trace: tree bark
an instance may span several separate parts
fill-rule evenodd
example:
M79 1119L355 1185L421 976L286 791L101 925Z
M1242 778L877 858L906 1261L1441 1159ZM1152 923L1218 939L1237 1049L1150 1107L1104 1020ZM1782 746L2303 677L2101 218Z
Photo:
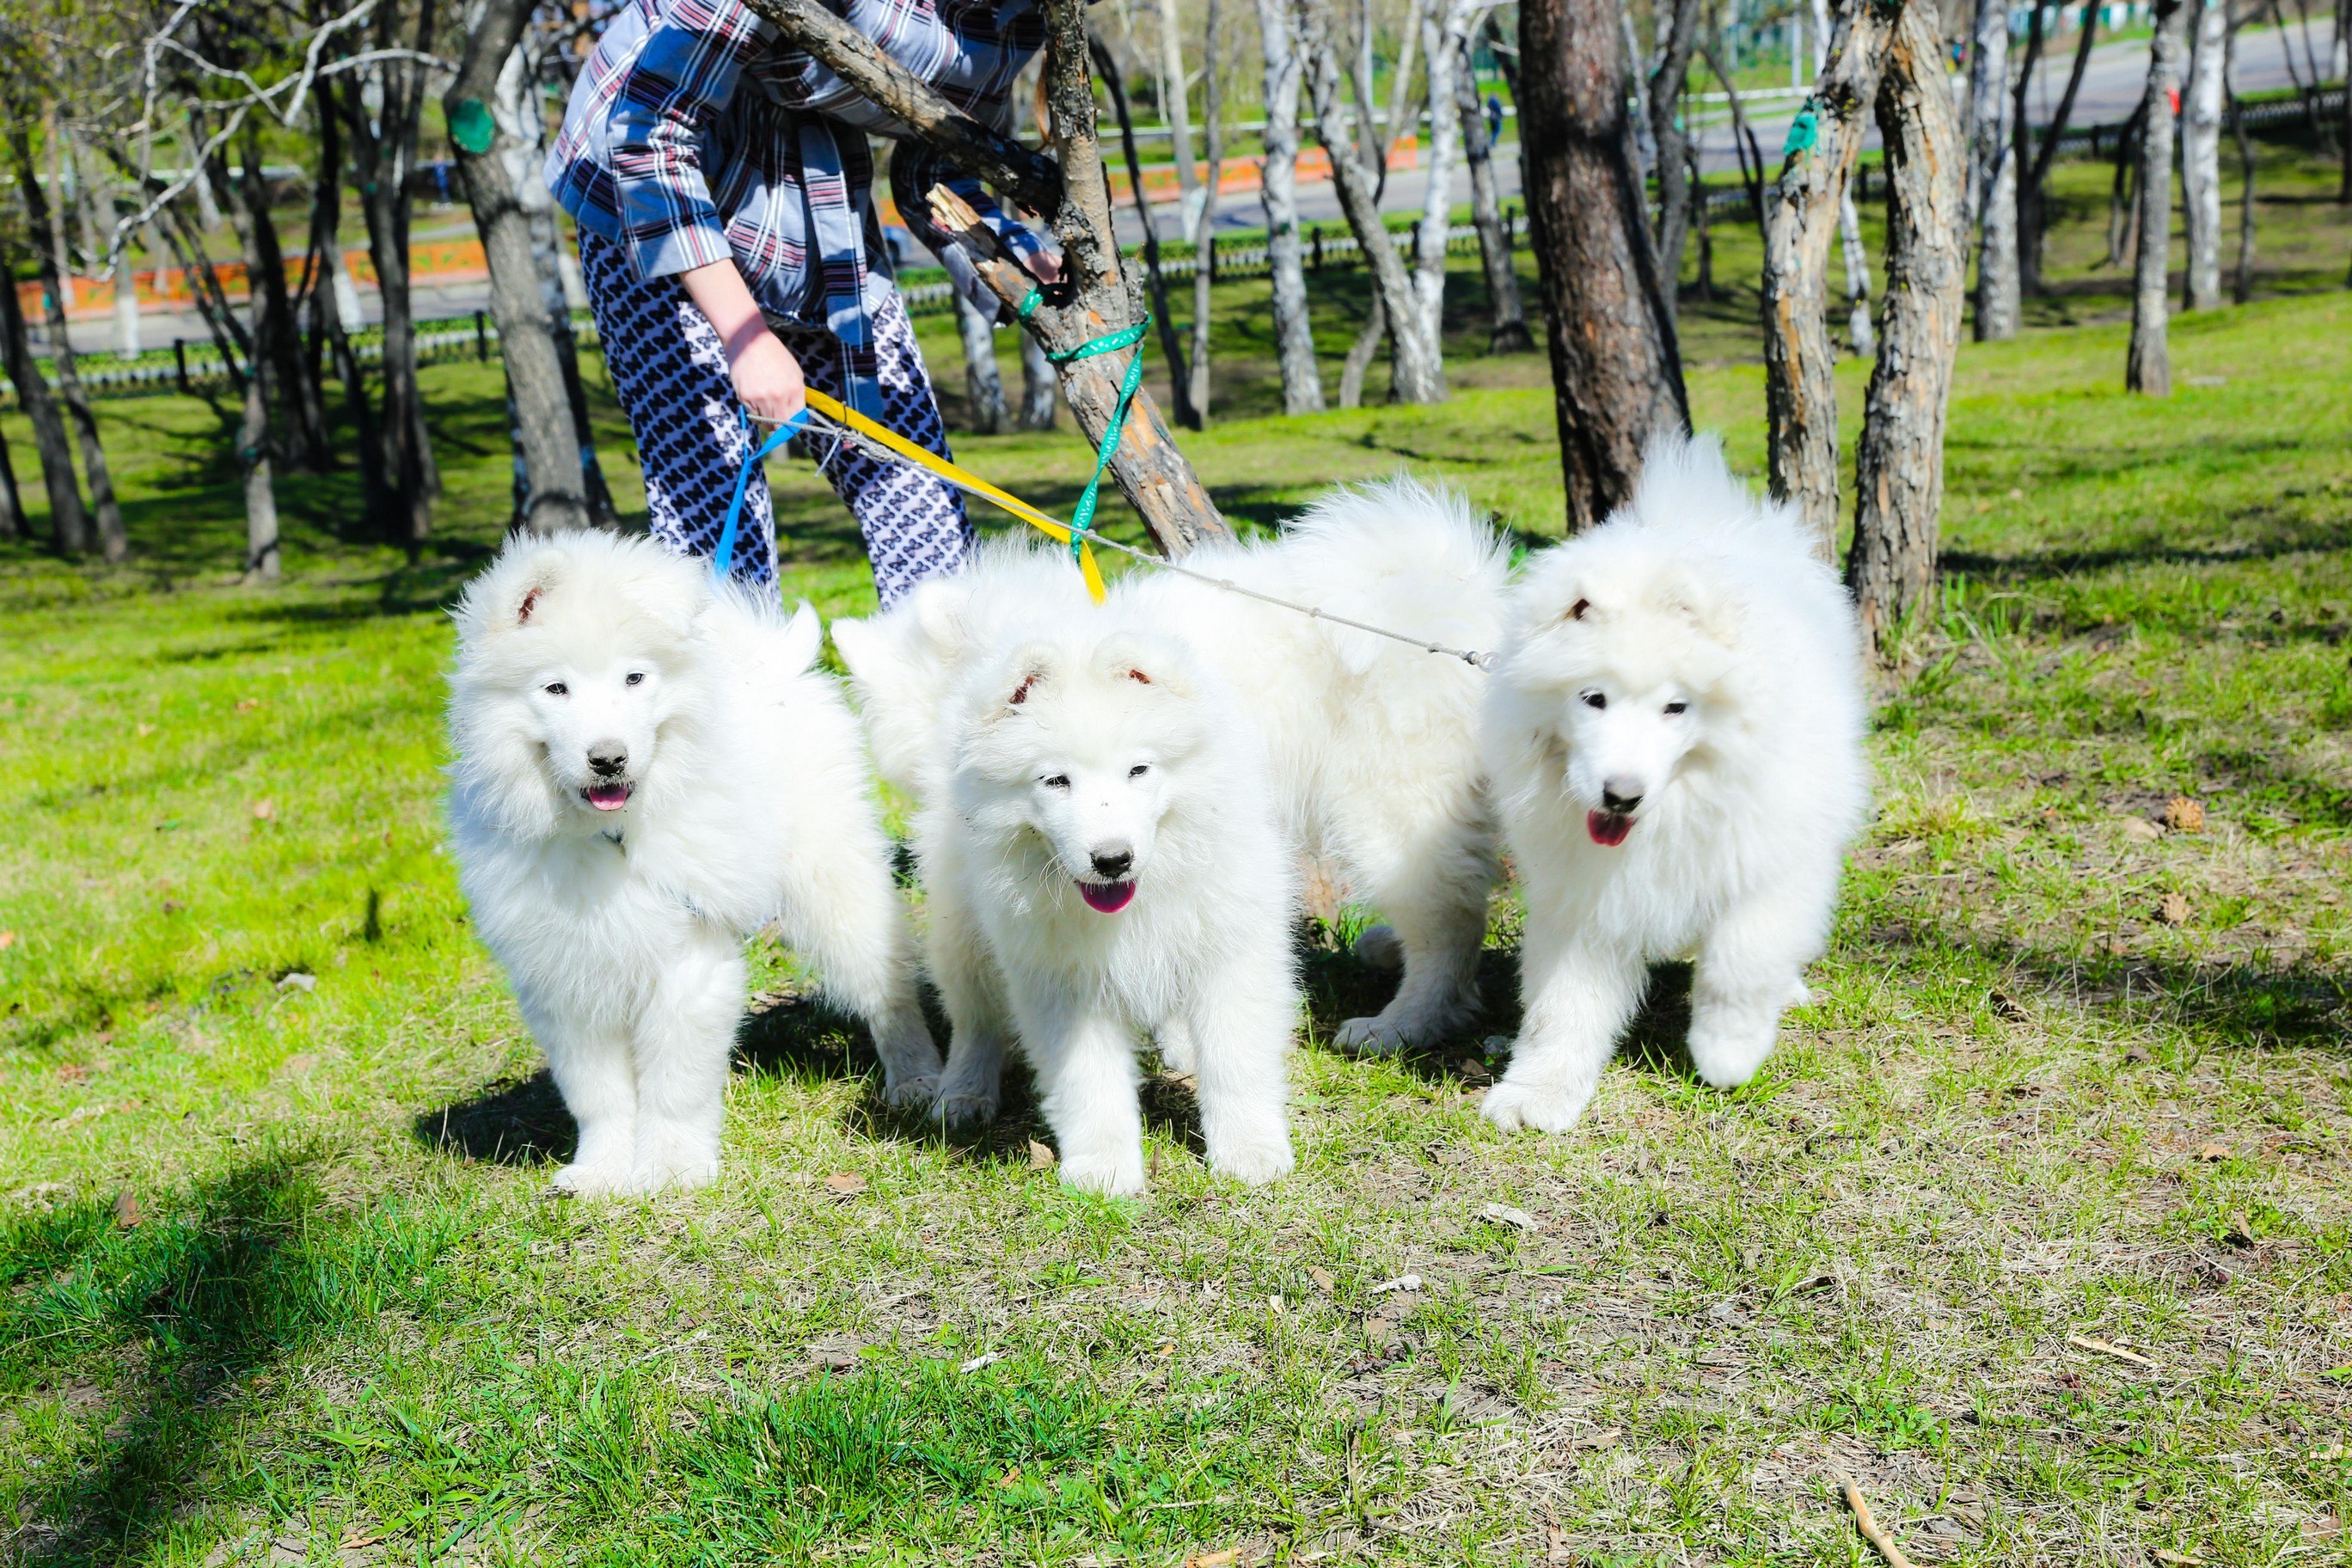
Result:
M1458 113L1445 112L1457 100L1457 84L1465 69L1464 52L1469 27L1489 0L1447 0L1424 14L1423 38L1432 124L1426 169L1427 182L1423 217L1417 230L1415 291L1423 341L1442 356L1444 298L1451 226L1452 177L1461 153L1463 132Z
M1699 50L1725 91L1733 123L1733 138L1743 186L1748 192L1759 234L1769 227L1765 186L1766 169L1746 116L1741 96L1733 78L1713 43L1704 43Z
M1690 225L1690 187L1688 140L1680 123L1682 103L1698 34L1703 0L1673 0L1665 42L1649 79L1647 94L1652 140L1655 146L1659 213L1656 233L1659 273L1669 283L1664 296L1670 314L1676 313L1680 273Z
M1933 598L1948 398L1964 306L1968 238L1964 215L1968 156L1947 74L1947 61L1936 6L1909 0L1895 25L1875 100L1890 186L1887 303L1859 443L1854 544L1848 562L1848 580L1866 637L1882 649Z
M33 356L27 326L15 285L16 258L5 235L0 235L0 350L5 350L7 373L32 428L49 507L52 547L62 555L86 554L91 545L89 523L72 461L70 438L57 403Z
M2255 255L2255 158L2251 138L2243 121L2242 107L2231 93L2227 113L2242 170L2239 239L2233 286L2233 301L2242 305L2250 301L2252 294L2252 276Z
M340 233L342 161L340 116L329 89L323 83L315 89L319 132L317 173L314 183L314 229L326 261L331 308L320 313L335 374L341 384L359 460L362 494L373 498L383 490L382 450L365 384L349 337L361 320L356 293L342 257Z
M1389 317L1381 293L1376 288L1371 294L1367 319L1345 356L1338 391L1339 407L1350 410L1361 405L1364 379L1382 341L1388 336Z
M1142 170L1126 92L1108 47L1097 37L1090 40L1091 58L1108 91L1118 126L1141 234L1141 252L1162 354L1168 363L1173 408L1178 425L1193 431L1202 428L1202 419L1192 402L1187 364L1178 325L1174 320L1155 226L1144 187Z
M58 237L35 166L27 133L20 118L10 135L17 163L21 195L46 299L48 334L58 379L58 392L79 447L90 499L89 520L95 526L95 542L102 559L111 563L125 559L129 551L126 528L95 420L79 376L76 357L68 335L66 281L57 263ZM13 276L0 279L0 285L14 289Z
M442 100L453 145L489 272L491 312L498 327L520 461L530 491L520 512L523 526L540 534L584 528L592 521L583 483L583 467L572 404L529 220L501 147L502 133L491 107L501 72L516 53L533 6L532 0L484 0L457 75Z
M1328 0L1298 0L1299 40L1307 68L1308 91L1317 119L1317 137L1330 157L1336 193L1382 300L1392 353L1392 400L1409 405L1444 402L1448 395L1444 375L1441 346L1425 333L1413 280L1394 245L1379 211L1374 175L1352 133L1353 110L1340 96L1340 75Z
M1195 410L1205 427L1212 405L1212 313L1214 274L1214 227L1223 153L1222 69L1223 65L1223 0L1205 0L1203 65L1205 161L1202 198L1192 220L1192 237L1194 246L1193 321L1188 370L1191 394Z
M2043 294L2041 268L2047 222L2046 179L2084 79L2096 35L2097 5L2086 5L2068 81L2049 125L2040 133L2030 165L2023 162L2030 133L2027 106L2032 67L2039 55L2042 12L2037 4L2033 16L2025 64L2014 89L2011 117L2018 167L2016 192L2019 286L2021 297Z
M958 322L965 371L965 385L969 424L974 433L988 435L1001 434L1006 425L1007 411L1002 377L995 357L993 324L960 289L950 289Z
M1304 261L1297 216L1295 166L1298 149L1297 114L1304 70L1286 0L1257 0L1264 65L1264 117L1261 199L1265 217L1275 331L1286 415L1324 413L1326 405L1316 359L1304 279Z
M1969 187L1970 225L1979 229L1974 334L1978 341L2003 341L2017 335L2021 303L2019 289L2016 213L2016 152L2008 88L2008 0L1978 0L1970 68L1970 139L1973 165Z
M1471 177L1474 221L1478 233L1483 268L1492 315L1488 353L1499 354L1532 352L1534 345L1525 315L1510 238L1505 229L1488 129L1465 47L1456 79L1456 106ZM1675 202L1684 201L1678 178ZM1677 170L1681 162L1680 144L1676 146Z
M2193 0L2188 89L2182 93L2181 165L2187 270L2184 306L2189 310L2212 310L2221 304L2221 203L2220 150L2229 39L2229 0Z
M1812 532L1818 556L1834 563L1840 518L1838 416L1828 318L1828 262L1844 195L1867 131L1864 117L1877 98L1895 24L1871 0L1843 0L1834 14L1826 60L1806 105L1815 117L1811 146L1791 146L1768 210L1762 282L1769 488L1773 495L1795 505Z
M1521 0L1519 108L1527 209L1538 262L1570 531L1596 525L1628 498L1638 477L1644 446L1658 429L1687 430L1688 413L1673 313L1664 298L1673 282L1661 277L1634 166L1621 37L1611 0Z
M1180 211L1188 230L1192 222L1199 188L1194 167L1186 79L1176 0L1156 0L1160 60L1161 112L1171 130L1172 156L1179 182Z
M2179 0L2156 0L2138 171L2137 236L2135 269L2135 300L2126 378L2126 390L2152 396L2168 396L2171 382L2167 333L2171 176L2176 126L2173 96L2179 81L2181 49Z
M275 500L268 412L262 374L247 377L236 451L247 521L247 540L243 569L243 580L277 583L282 576L278 515ZM277 330L272 319L265 314L257 321L257 333L266 342Z

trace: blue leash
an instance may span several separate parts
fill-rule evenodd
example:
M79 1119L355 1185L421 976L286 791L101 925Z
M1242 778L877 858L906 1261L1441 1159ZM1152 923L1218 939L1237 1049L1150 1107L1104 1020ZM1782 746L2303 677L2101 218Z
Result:
M805 406L791 419L774 428L767 439L746 458L740 468L732 497L712 559L713 576L723 582L730 574L740 531L740 518L751 479L762 461L803 429L809 413ZM744 416L745 429L750 429L749 415Z

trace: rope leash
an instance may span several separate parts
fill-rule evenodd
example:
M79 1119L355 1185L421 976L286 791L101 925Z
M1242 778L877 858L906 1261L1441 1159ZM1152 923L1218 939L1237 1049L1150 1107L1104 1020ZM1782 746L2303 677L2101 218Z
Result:
M1457 648L1286 600L1186 566L1100 534L1093 528L1102 479L1117 448L1140 383L1143 355L1136 352L1121 378L1117 401L1097 448L1094 470L1066 524L814 388L805 389L803 410L778 427L743 460L713 560L713 573L723 580L732 564L741 510L751 473L789 438L806 430L812 413L831 424L836 446L855 446L878 460L919 468L959 489L986 500L1068 547L1095 603L1104 602L1108 590L1091 547L1097 543L1151 567L1303 616L1461 661L1483 672L1492 668L1494 653ZM1149 331L1151 319L1148 311L1138 322L1046 357L1055 365L1136 347ZM1024 321L1036 310L1044 296L1034 287L1016 309Z

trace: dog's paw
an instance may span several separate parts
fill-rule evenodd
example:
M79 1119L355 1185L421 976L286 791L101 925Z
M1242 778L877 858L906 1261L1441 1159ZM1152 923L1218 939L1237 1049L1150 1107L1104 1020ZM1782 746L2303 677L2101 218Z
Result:
M1814 994L1803 979L1801 977L1792 982L1790 992L1785 1005L1789 1008L1801 1008L1811 1005L1814 1000Z
M1750 1081L1770 1056L1776 1043L1777 1031L1759 1039L1749 1036L1708 1036L1695 1028L1686 1044L1696 1076L1711 1087L1725 1089L1737 1089Z
M626 1166L610 1163L586 1163L576 1161L561 1168L550 1180L547 1191L550 1196L562 1198L592 1197L613 1194L625 1189L631 1174Z
M1531 1130L1552 1133L1563 1133L1576 1126L1591 1099L1590 1093L1507 1081L1492 1087L1482 1100L1481 1112L1490 1121L1506 1131Z
M940 1085L937 1076L920 1076L887 1080L880 1093L886 1106L899 1110L922 1110L931 1108L938 1097Z
M705 1160L691 1159L642 1163L633 1168L621 1190L635 1195L646 1195L667 1192L693 1190L708 1186L716 1181L719 1170L717 1159Z
M1232 1142L1210 1149L1207 1163L1213 1173L1255 1186L1265 1184L1291 1173L1297 1165L1294 1153L1286 1135L1280 1138Z
M1110 1196L1137 1196L1145 1191L1145 1170L1139 1152L1114 1158L1087 1157L1064 1160L1059 1168L1061 1183L1067 1187Z
M931 1117L946 1127L955 1129L981 1126L993 1122L999 1113L1000 1100L996 1092L964 1089L950 1089L938 1095L931 1106Z
M1417 1043L1412 1035L1385 1015L1349 1019L1335 1035L1335 1045L1339 1049L1355 1055L1370 1057L1394 1055Z

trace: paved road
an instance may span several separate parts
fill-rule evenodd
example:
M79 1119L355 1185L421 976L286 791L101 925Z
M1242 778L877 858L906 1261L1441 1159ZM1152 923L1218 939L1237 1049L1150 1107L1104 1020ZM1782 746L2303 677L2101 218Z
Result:
M2143 89L2148 51L2145 39L2095 46L2070 122L2077 126L2119 123L2137 106ZM2236 89L2246 94L2291 87L2287 51L2293 47L2295 69L2307 75L2300 38L2274 28L2241 34L2236 58ZM478 281L415 289L413 309L418 320L464 316L488 306L488 283ZM2029 116L2037 126L2048 124L2073 64L2071 47L2043 60L2029 97ZM1760 101L1751 112L1751 127L1769 163L1775 165L1795 106L1791 100ZM209 342L201 320L191 313L150 312L142 315L142 335L147 346L167 345L175 335L195 342ZM1387 212L1423 211L1428 178L1423 170L1397 170L1390 175L1382 205ZM1222 230L1248 230L1263 226L1261 198L1253 192L1227 195L1218 204L1217 226ZM1333 186L1325 181L1300 188L1299 204L1302 222L1339 225L1345 222ZM1710 175L1734 174L1738 166L1728 124L1701 132L1701 167ZM70 337L79 352L103 352L114 348L115 330L110 318L73 322ZM1495 163L1506 198L1518 195L1520 173L1514 145L1501 147ZM1178 238L1181 224L1176 203L1155 205L1152 217L1163 238ZM1139 241L1141 229L1129 205L1118 212L1122 240ZM381 318L378 299L372 289L362 290L362 309L371 323ZM2328 41L2324 25L2314 28L2314 43L2324 63ZM1454 201L1469 200L1467 173L1456 174Z

